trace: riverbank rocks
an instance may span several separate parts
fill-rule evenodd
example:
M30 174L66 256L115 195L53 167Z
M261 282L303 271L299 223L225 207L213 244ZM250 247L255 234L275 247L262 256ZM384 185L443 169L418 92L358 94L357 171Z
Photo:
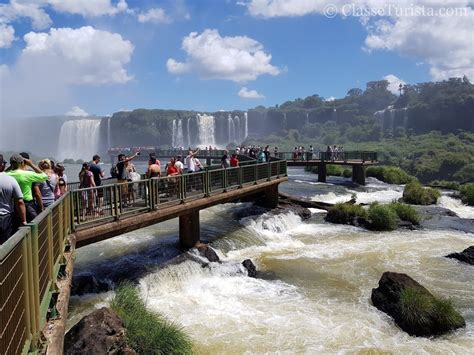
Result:
M471 246L459 253L452 253L448 255L446 255L447 258L451 258L456 259L464 263L471 264L469 265L474 265L474 246Z
M109 291L111 288L108 282L101 281L97 280L96 277L90 274L85 274L79 275L73 277L71 288L71 295L78 295L80 296L89 293L99 293Z
M247 271L249 277L256 278L257 274L257 272L256 268L254 264L250 259L247 259L243 261L242 264Z
M436 335L440 335L455 329L465 326L465 322L462 316L455 310L450 301L436 298L425 288L409 276L405 274L390 272L385 272L380 279L378 288L373 289L371 297L372 302L375 307L391 316L399 327L410 335L427 337Z
M64 354L68 355L77 354L95 354L128 355L136 354L135 351L127 346L123 321L115 312L108 308L103 308L96 310L82 319L65 335L64 344Z

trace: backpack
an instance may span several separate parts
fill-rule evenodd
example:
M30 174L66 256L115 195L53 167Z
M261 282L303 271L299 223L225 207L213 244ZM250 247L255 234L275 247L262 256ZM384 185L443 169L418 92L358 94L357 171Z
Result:
M112 178L117 178L119 177L119 173L118 169L117 164L113 164L110 170L110 174Z

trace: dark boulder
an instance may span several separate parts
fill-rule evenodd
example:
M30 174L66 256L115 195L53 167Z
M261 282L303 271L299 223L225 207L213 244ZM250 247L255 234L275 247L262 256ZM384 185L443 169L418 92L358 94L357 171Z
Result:
M111 289L111 285L106 282L97 280L96 277L90 274L85 274L79 275L73 277L71 289L71 295L78 295L80 296L89 293L99 293L108 291Z
M204 257L210 261L208 262L220 262L220 261L219 257L214 249L207 244L202 243L198 243L195 247L198 251L200 255L200 256Z
M257 275L257 271L256 268L254 264L250 259L247 259L243 261L242 264L247 271L249 277L253 277L254 279Z
M428 337L435 335L440 335L455 329L466 326L463 318L453 307L449 301L436 298L425 288L406 274L395 273L391 272L385 272L382 276L379 282L379 287L372 290L371 300L375 307L391 316L399 327L411 335Z
M136 354L136 352L127 346L125 334L126 330L121 319L116 313L109 309L104 307L93 312L82 319L65 335L64 344L64 354L68 355L73 354L106 354L129 355Z
M474 265L474 246L471 246L459 253L452 253L446 256L448 258L453 258L465 263L472 265Z

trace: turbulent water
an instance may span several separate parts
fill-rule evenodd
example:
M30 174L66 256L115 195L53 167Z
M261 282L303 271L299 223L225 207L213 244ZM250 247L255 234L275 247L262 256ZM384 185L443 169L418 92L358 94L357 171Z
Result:
M474 234L451 229L426 229L418 231L405 230L380 233L369 232L359 228L325 223L318 210L310 220L303 222L291 212L280 215L264 214L250 204L227 204L201 211L201 238L210 242L225 262L206 268L190 261L162 266L176 255L177 220L170 221L80 249L75 271L96 273L100 278L129 277L137 281L149 308L161 312L171 319L180 322L194 340L196 353L282 353L445 353L468 354L474 349L474 282L472 267L443 257L450 252L462 250L474 242ZM406 272L437 295L451 298L466 320L467 327L456 332L434 339L410 337L398 328L388 316L370 305L370 294L384 271ZM317 183L315 176L296 169L290 169L290 182L279 187L287 193L330 201L349 199L354 192L363 203L374 201L388 202L401 194L403 186L389 185L370 179L367 187L356 187L343 178L330 178L327 184ZM70 324L94 307L106 304L112 293L72 298ZM444 195L440 204L465 218L472 217L474 210ZM261 273L257 279L247 277L240 263L250 257ZM459 221L472 226L472 220Z
M96 155L99 149L100 129L100 119L78 119L78 120L65 121L61 127L58 146L58 151L57 155L58 159L63 160L69 158L90 160L95 153Z

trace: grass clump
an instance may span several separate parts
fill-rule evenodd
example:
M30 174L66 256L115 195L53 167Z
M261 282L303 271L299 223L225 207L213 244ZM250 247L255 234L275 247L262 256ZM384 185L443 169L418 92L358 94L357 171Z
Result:
M474 206L474 183L467 183L469 184L462 185L459 190L463 202L471 206Z
M353 204L343 203L338 203L327 212L326 219L328 222L340 224L354 224L354 219L361 218L367 218L367 212L362 206Z
M391 209L395 211L398 216L399 219L410 222L416 225L418 225L420 221L420 217L417 211L411 206L407 204L396 202L392 202L392 203L388 205Z
M368 211L368 217L370 221L370 229L381 231L389 231L394 230L398 227L399 219L397 213L388 205L381 205L376 203L371 205Z
M429 185L430 187L434 187L439 188L451 190L459 190L460 186L459 182L454 181L438 180L434 180L436 181L432 181Z
M404 288L400 294L400 298L401 314L405 320L412 329L427 328L436 329L440 331L451 329L463 326L465 322L463 318L455 308L450 300L435 297L429 293L413 288Z
M350 173L350 177L352 176L352 172L348 169L343 169L341 166L328 164L327 166L326 164L326 175L329 176L342 176L346 177L344 174L345 170L349 171ZM318 170L318 166L305 166L305 171L311 172L317 174L318 174L319 168Z
M192 343L189 336L185 333L180 325L170 321L158 314L147 310L144 302L140 297L138 290L132 285L128 283L124 283L119 286L113 299L111 305L112 309L122 318L126 331L127 340L130 346L140 354L192 354Z
M425 205L436 204L438 199L441 197L439 190L432 188L427 188L423 187L418 181L413 181L405 186L403 193L403 201L407 203L418 205Z
M415 180L415 178L407 173L403 170L397 167L389 166L369 166L366 171L366 177L374 177L381 181L391 184L406 184L410 182Z

